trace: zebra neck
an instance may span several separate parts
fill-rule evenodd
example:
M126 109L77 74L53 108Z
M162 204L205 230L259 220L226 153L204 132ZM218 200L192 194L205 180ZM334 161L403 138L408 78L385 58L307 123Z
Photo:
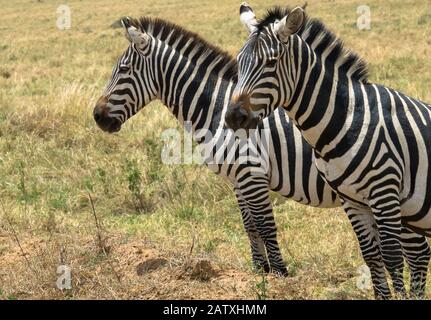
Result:
M290 55L289 62L296 74L295 85L290 98L286 105L286 109L290 118L293 119L306 141L311 145L318 155L324 158L343 137L356 128L345 125L349 122L353 109L355 113L363 113L363 108L355 102L355 95L361 92L363 84L351 78L344 68L340 68L344 62L340 60L334 62L328 58L331 54L331 47L321 55L317 55L305 41L297 37L290 46L298 46L290 51L294 56Z
M225 108L228 104L234 84L232 79L224 76L224 69L218 72L212 71L219 61L206 61L205 57L192 59L177 55L176 59L173 58L171 64L167 63L159 78L160 88L160 99L171 111L183 126L191 129L193 133L200 131L202 132L209 131L214 134L218 128L224 124L221 120Z

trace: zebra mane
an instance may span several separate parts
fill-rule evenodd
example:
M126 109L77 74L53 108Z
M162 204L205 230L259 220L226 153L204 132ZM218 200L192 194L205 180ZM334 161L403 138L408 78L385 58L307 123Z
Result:
M264 28L278 20L280 20L290 13L292 11L290 7L284 7L276 6L274 7L269 9L264 17L264 18L259 20L257 25L256 26L258 30L258 31L262 31ZM308 19L307 15L305 19Z
M327 28L321 20L309 18L306 14L305 22L298 35L313 48L316 54L321 55L329 46L333 47L333 50L327 59L328 62L335 63L339 60L345 61L344 62L340 69L351 72L351 78L368 84L368 64L357 53L345 47L343 41L337 37L334 33ZM280 20L291 12L290 8L275 7L268 10L267 13L263 19L259 21L257 26L259 33L267 26L278 20ZM319 42L317 46L313 46L313 42L319 37Z
M230 80L237 77L237 64L235 59L230 54L216 46L209 43L199 35L182 27L168 21L159 18L145 17L145 16L138 19L132 19L131 24L142 31L147 33L178 50L185 46L187 44L195 50L185 50L185 56L192 51L197 53L190 60L195 63L202 55L207 55L209 60L213 59L218 61L212 71L216 73L224 69L223 79Z

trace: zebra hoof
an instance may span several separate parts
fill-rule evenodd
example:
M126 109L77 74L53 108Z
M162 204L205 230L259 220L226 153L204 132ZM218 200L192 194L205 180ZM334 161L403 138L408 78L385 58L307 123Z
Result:
M424 300L425 298L425 291L421 291L423 290L419 291L411 291L410 294L409 298L412 300Z
M268 263L264 263L258 262L260 263L255 263L255 268L254 266L255 272L260 273L268 273L272 270L271 269Z
M282 268L274 268L272 269L272 273L273 273L278 276L281 277L288 277L288 271L286 267Z
M374 294L375 300L390 300L392 299L392 295L390 293L388 294L384 294L375 292Z

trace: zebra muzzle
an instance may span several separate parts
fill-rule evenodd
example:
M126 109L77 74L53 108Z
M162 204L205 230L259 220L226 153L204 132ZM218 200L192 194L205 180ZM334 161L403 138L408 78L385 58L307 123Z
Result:
M225 121L228 127L235 131L239 129L249 129L252 121L252 116L251 112L247 109L243 107L244 101L239 101L229 106L225 116Z
M93 117L99 128L106 132L113 133L120 131L121 127L121 121L116 118L112 117L109 116L109 111L107 107L106 106L96 105L93 112Z

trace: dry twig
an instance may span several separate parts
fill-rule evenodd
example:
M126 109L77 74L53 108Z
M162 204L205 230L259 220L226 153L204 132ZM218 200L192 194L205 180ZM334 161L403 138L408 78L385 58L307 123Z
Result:
M97 239L99 248L101 252L107 259L107 261L116 278L119 283L121 283L121 278L120 276L114 267L108 256L109 254L109 248L106 247L105 239L102 235L102 228L96 213L94 203L90 193L88 193L89 200L91 205L92 211L93 216L95 221L97 232Z

